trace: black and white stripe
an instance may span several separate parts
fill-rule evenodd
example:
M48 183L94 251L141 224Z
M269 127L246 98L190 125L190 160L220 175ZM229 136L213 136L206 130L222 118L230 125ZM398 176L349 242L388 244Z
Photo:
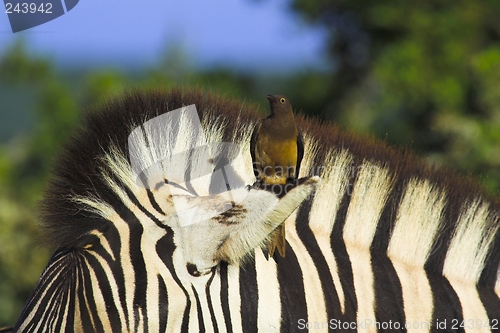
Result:
M147 188L138 183L129 161L128 136L134 128L157 116L186 105L196 104L207 138L200 138L183 123L165 125L174 127L175 138L167 137L158 142L146 137L140 151L146 157L161 149L176 153L189 146L189 142L204 144L223 141L235 143L241 147L230 166L244 184L253 184L254 178L248 144L254 123L259 117L252 107L197 91L174 90L169 92L136 92L109 103L100 110L89 114L74 140L68 144L56 167L44 200L43 221L49 243L59 245L14 329L19 332L282 332L317 331L482 331L500 327L500 283L498 274L500 258L500 213L498 201L485 197L472 183L444 170L435 170L407 152L400 152L370 140L343 133L332 125L323 125L299 117L298 122L304 133L305 151L300 177L320 175L321 183L305 182L280 199L266 191L242 188L234 190L234 196L247 191L248 198L228 214L189 228L178 226L171 195L181 197L194 214L203 213L218 204L223 193L211 193L210 177L174 194L161 182ZM287 239L286 257L267 258L264 229L286 218ZM178 169L186 172L195 167L198 159L193 157ZM213 268L194 274L209 259L215 260ZM225 229L232 232L219 239Z

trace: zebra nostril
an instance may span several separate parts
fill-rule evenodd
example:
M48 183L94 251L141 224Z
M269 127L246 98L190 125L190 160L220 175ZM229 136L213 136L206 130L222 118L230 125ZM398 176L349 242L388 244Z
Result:
M198 270L196 265L192 263L187 263L187 265L186 265L188 273L193 276L198 277L200 276L200 272Z

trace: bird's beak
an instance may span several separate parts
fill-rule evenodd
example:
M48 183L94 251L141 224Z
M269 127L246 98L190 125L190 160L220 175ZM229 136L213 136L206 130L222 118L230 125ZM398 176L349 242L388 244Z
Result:
M275 101L275 97L272 95L268 94L266 97L270 102L274 102Z

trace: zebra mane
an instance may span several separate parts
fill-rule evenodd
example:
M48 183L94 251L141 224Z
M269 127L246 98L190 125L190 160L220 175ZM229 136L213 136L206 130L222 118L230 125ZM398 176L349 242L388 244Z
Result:
M316 234L331 234L332 245L337 240L358 244L373 257L380 255L399 259L408 266L423 266L428 270L455 276L466 274L466 279L485 285L495 285L500 258L500 208L498 200L489 199L474 182L448 170L431 166L407 150L394 149L379 141L340 130L337 126L297 115L296 120L304 133L305 151L300 177L318 175L323 179L313 199L305 203L310 209L307 226L297 225L297 232L307 227ZM105 230L109 222L105 217L105 207L119 207L121 199L109 187L110 180L127 188L131 178L128 139L132 131L146 122L169 111L194 104L209 141L235 142L241 145L243 156L232 165L245 184L252 184L253 176L248 144L254 123L264 114L256 106L193 89L131 91L122 97L108 101L97 109L85 114L81 126L66 145L55 165L53 174L42 202L41 221L49 244L65 247L84 246L86 237L96 230ZM129 175L119 174L120 168ZM178 130L178 135L189 135Z

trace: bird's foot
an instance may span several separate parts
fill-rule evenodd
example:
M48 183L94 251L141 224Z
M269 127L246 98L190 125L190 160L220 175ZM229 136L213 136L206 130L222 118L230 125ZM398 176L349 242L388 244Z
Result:
M246 185L246 187L245 187L247 191L250 191L252 189L264 189L262 188L263 184L262 180L258 180L256 181L251 185Z

